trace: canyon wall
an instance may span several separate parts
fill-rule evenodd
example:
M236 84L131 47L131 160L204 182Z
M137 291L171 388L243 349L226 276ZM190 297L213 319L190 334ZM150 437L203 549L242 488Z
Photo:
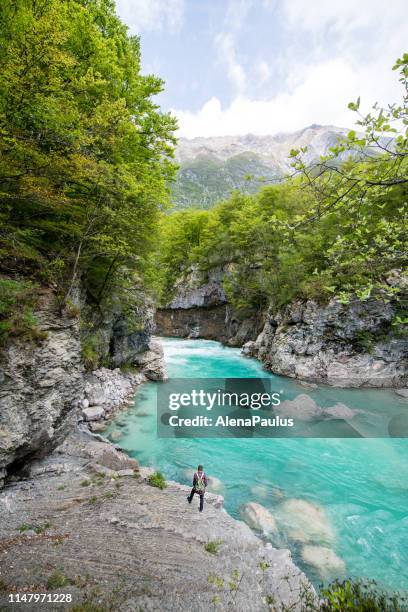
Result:
M256 339L247 343L243 350L245 354L254 356L264 362L266 368L275 373L304 380L343 387L400 387L406 385L408 370L408 338L402 331L392 327L396 314L396 305L376 299L371 299L363 302L355 300L348 304L342 304L333 299L327 305L321 305L311 300L294 302L276 314L269 313L262 331Z
M245 316L235 311L229 303L222 287L223 271L216 270L209 274L207 282L203 283L195 270L176 285L173 299L156 313L157 334L190 338L207 338L217 340L232 346L243 346L244 354L258 358L274 373L313 382L345 387L401 387L407 384L408 366L408 339L406 331L397 318L399 306L396 301L385 300L381 296L362 301L356 299L345 305L332 298L326 305L310 300L297 300L277 311L255 312ZM393 282L403 282L394 275Z
M18 472L29 462L47 454L60 443L84 416L83 412L92 408L93 412L107 412L125 400L135 386L145 378L160 379L166 377L160 345L151 338L153 327L153 308L147 299L131 315L124 313L116 303L100 312L91 309L78 289L75 293L73 307L61 313L54 294L50 289L40 289L37 306L34 313L38 334L38 341L12 337L0 353L0 487L6 477ZM121 372L118 366L131 365L131 372ZM137 375L138 370L143 376Z

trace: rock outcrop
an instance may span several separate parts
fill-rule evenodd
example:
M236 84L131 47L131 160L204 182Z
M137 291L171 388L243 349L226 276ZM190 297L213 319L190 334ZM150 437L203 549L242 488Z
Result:
M167 379L167 372L164 357L163 349L160 342L156 339L152 338L149 342L145 351L134 356L132 361L133 365L139 366L147 378L157 381Z
M35 465L24 481L10 483L0 494L0 578L5 588L0 597L2 609L13 609L6 599L6 592L53 592L52 579L56 572L65 581L63 591L73 594L70 607L83 605L86 609L206 611L218 602L221 608L253 612L267 609L266 601L273 601L277 609L301 610L308 596L315 598L314 591L304 574L293 563L288 550L278 550L258 539L244 523L235 520L221 509L222 497L207 493L204 513L199 515L197 503L187 504L186 497L188 488L171 481L163 492L147 484L136 462L110 445L77 433L72 435L48 457ZM218 554L212 554L205 547L210 542L217 542ZM64 605L53 604L53 610L63 609ZM41 604L35 605L30 610L41 610Z
M0 485L6 474L6 470L11 473L26 461L45 454L59 443L75 423L74 401L83 393L84 382L78 319L62 315L58 312L52 292L42 290L36 314L39 328L45 337L39 345L18 340L9 344L0 354Z
M344 387L403 387L408 379L408 338L401 326L395 326L398 307L396 302L375 298L343 304L334 299L324 305L311 300L297 300L276 312L271 311L240 315L228 302L223 287L223 280L229 269L216 269L209 272L205 280L193 267L176 285L172 300L156 314L157 333L166 336L213 339L232 346L243 346L243 354L261 359L267 369L275 373L306 381ZM405 291L404 278L396 273L388 279L390 286L398 286Z
M107 302L100 304L97 309L84 298L81 305L82 315L86 323L82 332L82 343L84 347L88 348L96 360L95 365L105 365L112 369L137 362L143 353L149 350L149 346L154 328L154 314L155 310L153 302L143 291L136 289L128 290L128 295L122 296L112 295Z
M244 353L257 357L274 373L315 382L344 387L393 387L404 386L408 373L408 340L406 336L396 334L391 326L397 312L395 304L377 299L371 299L363 302L356 300L346 305L332 299L325 307L309 300L305 302L296 301L274 316L269 315L261 333L255 341L244 346Z
M151 337L153 326L153 310L149 300L139 306L135 301L134 310L126 315L114 300L110 311L106 305L101 312L90 317L90 306L77 288L73 297L75 302L74 315L70 316L68 310L62 313L51 290L41 289L35 314L36 322L42 338L38 344L17 339L11 341L0 354L0 488L6 476L20 470L24 464L48 453L75 427L78 417L91 424L109 417L111 412L129 400L136 386L148 379L161 380L167 377L161 344ZM118 368L94 368L91 374L85 371L84 364L88 366L86 348L97 361L105 361L112 367L116 364L131 366L123 372ZM87 325L80 331L79 314L83 315Z
M202 338L220 341L231 346L241 346L246 342L256 337L262 328L262 317L243 317L238 315L227 301L223 286L224 270L218 268L210 271L205 279L195 268L191 268L185 276L176 284L173 297L164 307L158 309L156 313L156 333L160 335L188 338Z

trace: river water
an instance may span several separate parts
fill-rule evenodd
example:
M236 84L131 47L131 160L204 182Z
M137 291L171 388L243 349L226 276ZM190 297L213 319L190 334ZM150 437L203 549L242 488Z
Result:
M383 438L365 439L271 438L261 439L207 439L157 438L156 415L156 392L158 383L148 382L136 390L134 406L116 416L105 435L120 431L122 436L118 443L142 464L152 466L163 472L166 477L189 485L192 471L200 463L204 464L206 472L220 481L216 485L225 499L225 509L238 519L240 506L251 500L260 503L281 519L279 532L273 544L290 548L295 561L316 584L335 577L329 573L324 575L302 561L302 538L291 533L291 516L282 517L282 509L288 500L304 500L320 507L334 535L328 546L345 562L345 575L372 578L388 588L408 590L408 439ZM287 400L307 392L322 408L341 402L354 409L376 415L400 414L408 410L408 403L391 391L364 389L338 389L322 386L306 391L297 381L265 372L259 362L242 356L239 349L227 348L216 342L201 340L185 340L165 338L163 344L170 378L236 377L241 378L270 377L276 390Z

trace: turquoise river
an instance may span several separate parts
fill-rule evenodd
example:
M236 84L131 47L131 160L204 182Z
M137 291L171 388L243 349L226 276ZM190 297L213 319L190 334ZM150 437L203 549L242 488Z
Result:
M122 437L117 443L142 464L159 469L168 478L187 484L191 483L191 473L198 463L204 464L207 473L216 478L219 491L225 498L225 507L235 518L240 518L239 506L250 501L258 502L279 517L282 502L289 499L305 500L321 507L335 535L330 547L345 564L345 575L372 578L388 588L408 590L408 439L388 438L329 439L309 438L222 439L206 438L157 438L156 401L157 385L166 383L147 382L136 391L134 405L116 415L105 435L120 431ZM276 390L289 400L306 393L321 407L328 407L340 402L362 413L374 414L378 419L383 415L399 415L408 409L408 402L390 390L342 389L320 386L315 389L305 389L295 380L266 373L259 362L242 356L239 349L229 348L213 341L164 338L163 342L169 378L243 378L270 377ZM296 562L317 585L323 578L301 560L301 543L282 528L273 544L290 549Z

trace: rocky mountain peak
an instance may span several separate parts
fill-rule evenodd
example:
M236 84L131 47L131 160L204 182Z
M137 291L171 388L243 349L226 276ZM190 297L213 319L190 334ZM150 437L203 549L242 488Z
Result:
M232 190L237 189L251 193L260 188L256 181L251 184L246 179L248 174L257 177L264 177L269 183L281 177L290 169L289 153L292 148L308 147L307 160L312 161L327 153L330 147L335 145L339 137L347 133L347 129L334 126L324 126L313 124L300 130L290 133L284 132L273 135L261 135L249 134L232 136L198 137L192 139L180 138L175 156L180 166L180 170L173 194L176 207L181 208L189 207L208 208L218 201L228 197Z

